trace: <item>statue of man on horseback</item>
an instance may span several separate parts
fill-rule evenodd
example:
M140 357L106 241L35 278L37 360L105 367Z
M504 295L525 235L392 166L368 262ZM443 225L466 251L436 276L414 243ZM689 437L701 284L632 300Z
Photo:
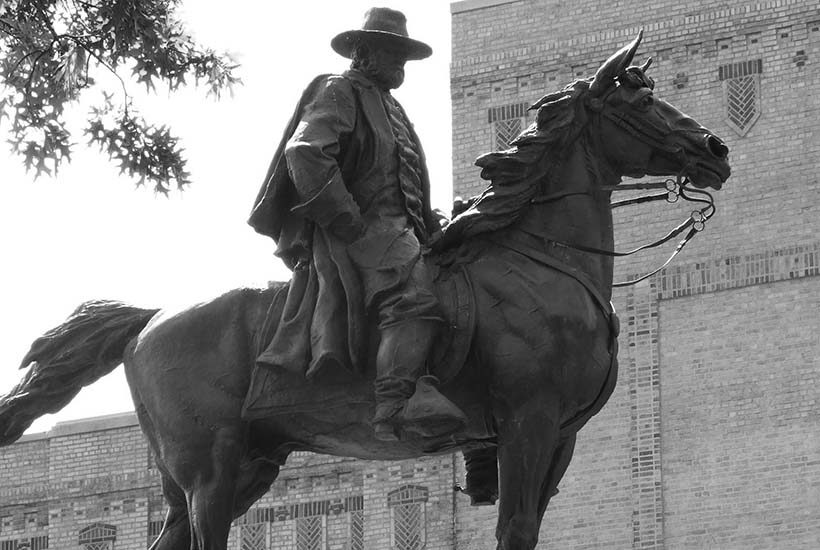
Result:
M346 371L363 372L371 359L369 318L378 328L378 344L375 350L375 414L372 421L376 437L384 441L396 440L399 429L439 436L462 427L466 419L461 411L435 389L435 378L424 375L426 359L442 317L425 251L441 233L440 220L430 207L430 185L422 147L404 110L389 91L403 84L405 61L424 59L433 53L429 46L408 36L404 14L384 7L367 11L363 28L338 34L330 44L337 53L352 60L350 69L339 75L320 75L306 89L275 155L249 221L255 230L276 240L277 254L294 272L285 307L270 343L257 361L309 377L334 376ZM413 393L416 406L406 407Z

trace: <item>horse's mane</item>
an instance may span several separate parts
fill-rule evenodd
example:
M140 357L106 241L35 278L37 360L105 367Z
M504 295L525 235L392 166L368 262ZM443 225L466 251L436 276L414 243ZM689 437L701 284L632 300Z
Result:
M453 219L445 231L446 242L454 244L477 234L500 229L517 221L541 187L540 183L560 161L563 149L584 125L586 116L581 99L589 89L589 80L578 80L559 91L546 95L529 108L537 110L536 120L511 143L511 148L482 155L474 163L481 168L481 178L491 182L481 195L471 201L471 206Z

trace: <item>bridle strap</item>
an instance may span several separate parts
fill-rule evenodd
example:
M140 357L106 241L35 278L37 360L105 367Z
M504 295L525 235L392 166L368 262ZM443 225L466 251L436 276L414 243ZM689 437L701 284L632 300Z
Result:
M689 231L662 265L650 272L637 278L621 282L613 283L612 287L622 287L634 285L656 274L669 265L695 235L704 229L705 224L716 212L713 197L709 192L699 189L691 189L685 186L690 181L679 174L675 180L669 179L663 181L602 186L599 191L623 191L665 188L666 192L641 196L611 203L612 208L663 200L674 204L680 197L689 202L704 204L701 208L692 211L688 218L661 238L626 252L613 251L545 238L545 242L557 246L612 257L623 257L664 244L678 236L688 229ZM591 195L587 190L583 192L559 192L533 199L532 203L543 203L557 200L574 195Z

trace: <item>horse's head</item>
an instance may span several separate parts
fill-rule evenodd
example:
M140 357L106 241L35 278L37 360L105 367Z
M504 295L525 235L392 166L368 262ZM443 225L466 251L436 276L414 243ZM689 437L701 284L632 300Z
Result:
M643 34L642 30L636 39L609 58L597 71L586 95L592 123L590 127L607 161L619 174L631 177L677 175L688 177L695 186L719 189L731 174L727 158L729 149L720 138L694 120L654 94L654 81L646 74L651 58L642 66L630 66Z

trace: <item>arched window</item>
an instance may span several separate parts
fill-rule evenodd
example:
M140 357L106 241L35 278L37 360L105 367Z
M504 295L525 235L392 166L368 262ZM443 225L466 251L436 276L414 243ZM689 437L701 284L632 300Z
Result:
M101 523L94 523L84 528L79 531L79 545L85 550L114 550L114 543L116 539L117 529L115 526Z

